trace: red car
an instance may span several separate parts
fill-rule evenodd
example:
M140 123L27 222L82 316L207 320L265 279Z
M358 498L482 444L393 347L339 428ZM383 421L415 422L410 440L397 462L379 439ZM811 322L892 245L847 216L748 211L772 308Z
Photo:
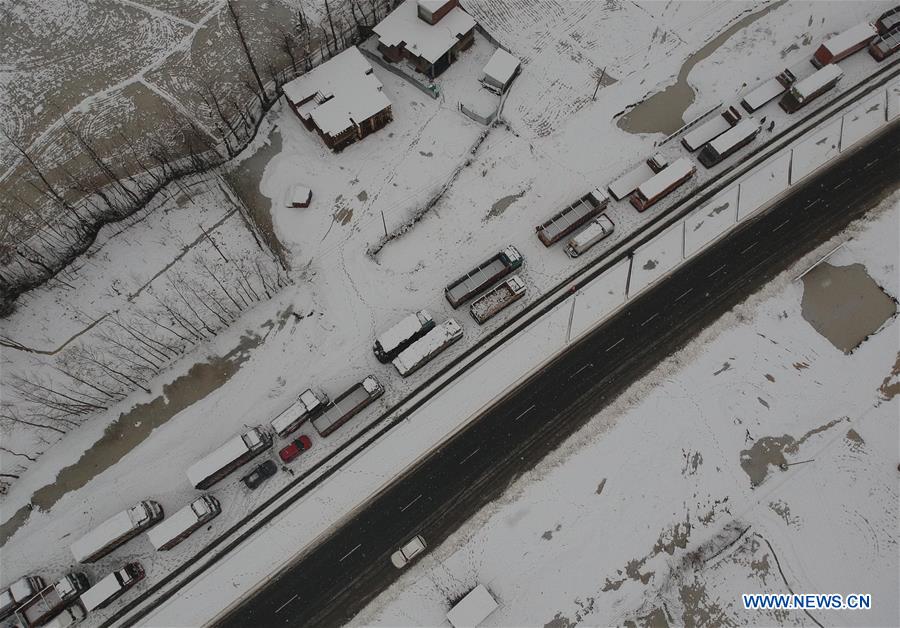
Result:
M287 463L295 459L303 452L311 448L312 444L308 436L304 435L301 435L279 451L279 456L283 462Z

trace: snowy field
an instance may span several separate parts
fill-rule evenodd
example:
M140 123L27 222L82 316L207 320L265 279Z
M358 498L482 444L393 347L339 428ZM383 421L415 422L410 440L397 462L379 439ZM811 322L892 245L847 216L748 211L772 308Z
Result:
M27 467L2 501L4 532L0 557L18 573L36 570L57 575L73 566L66 545L95 523L142 498L158 499L170 513L195 497L182 472L191 462L246 425L265 424L306 387L319 387L334 396L372 372L386 383L387 393L379 403L327 440L314 438L314 449L292 466L300 471L335 449L365 423L476 341L481 332L464 308L453 312L443 299L442 286L512 242L527 258L521 274L530 286L525 298L484 326L488 331L584 262L570 260L559 247L544 249L531 228L593 187L606 184L649 153L663 134L629 134L611 123L613 114L673 81L686 58L728 25L764 7L754 3L653 3L643 6L613 3L557 3L537 13L526 4L507 14L494 13L491 3L466 4L491 33L524 60L523 73L514 84L503 113L507 124L493 128L473 156L470 150L486 130L458 112L456 102L477 89L478 65L488 58L483 39L439 80L444 98L434 101L396 76L376 66L375 71L394 107L394 122L339 154L331 153L281 105L271 113L256 146L258 184L238 191L248 204L255 198L271 216L273 233L286 248L294 283L272 300L241 315L225 333L191 351L140 391L96 414L54 446L32 440L22 451L39 459L35 463L4 453L3 469ZM126 295L178 259L186 245L196 242L214 254L202 235L229 212L234 200L224 187L219 205L174 203L101 246L67 276L73 288L54 284L27 297L12 318L2 321L3 333L30 348L53 349L83 330L87 323L130 302ZM809 55L822 37L883 11L880 4L781 4L729 38L695 66L689 77L697 95L685 114L686 119L737 93L742 72L750 85ZM372 338L406 313L425 307L440 321L452 315L464 325L465 337L433 363L403 382L371 354ZM232 476L212 491L223 502L223 515L172 553L155 554L143 538L87 570L95 577L129 559L141 559L151 581L160 577L289 480L282 474L251 494ZM618 231L585 257L597 256L663 209L637 214L625 201L609 209ZM55 378L52 360L4 348L4 368ZM453 183L421 221L372 255L385 232L400 229L449 181ZM287 191L298 182L313 189L313 206L304 210L285 208ZM875 69L869 55L859 55L846 63L846 86ZM249 242L236 212L221 227L230 231L229 243ZM596 69L607 66L615 82L601 88L592 102ZM107 446L115 436L140 432L123 445ZM664 147L670 157L684 154L676 141ZM28 442L29 434L16 432L16 446ZM614 294L610 307L621 302L622 294ZM765 112L779 116L775 102Z
M838 350L803 318L804 283L794 278L840 242L848 242L827 261L838 268L859 263L895 300L900 289L899 245L900 197L896 194L877 209L781 275L631 387L573 437L411 569L355 619L353 625L445 625L449 601L482 582L502 604L484 626L649 625L819 625L896 626L900 622L897 542L898 496L898 386L900 331L896 315L849 356ZM792 592L871 593L874 605L870 611L752 612L742 609L740 594Z

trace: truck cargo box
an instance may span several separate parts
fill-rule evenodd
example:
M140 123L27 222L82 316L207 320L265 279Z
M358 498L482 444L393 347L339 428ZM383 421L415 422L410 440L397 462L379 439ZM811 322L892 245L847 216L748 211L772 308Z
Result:
M605 213L589 223L587 227L573 237L568 243L565 250L570 257L574 258L584 253L600 241L612 234L614 230L614 224Z
M406 377L426 364L450 346L462 338L463 331L458 322L451 318L438 325L402 352L393 360L393 364L400 375Z
M273 429L279 436L286 437L303 423L322 410L328 401L327 396L307 389L289 406L273 419L270 423Z
M598 188L583 196L574 202L542 224L536 227L536 232L543 245L549 246L560 240L580 227L605 208L609 202L609 198L607 194Z
M312 424L322 437L326 437L337 429L383 394L385 389L374 376L368 376L361 382L355 385L333 400L326 408L322 414L312 420Z
M522 266L523 257L514 246L510 245L471 271L451 283L445 290L445 296L452 307L457 308L463 303L486 289L496 281Z
M377 337L373 349L377 359L381 362L386 363L391 361L403 350L434 328L435 323L430 313L424 309L407 316Z
M862 49L866 47L878 33L875 27L871 24L864 22L854 26L825 41L816 51L812 59L812 63L816 68L821 68L830 63L836 63Z
M145 500L124 511L120 512L101 523L75 542L71 544L70 548L74 557L78 562L85 563L93 562L104 556L125 543L161 520L164 515L162 507L156 502L151 500Z
M260 427L253 427L243 434L235 436L190 466L186 473L189 480L196 489L207 489L236 469L246 463L272 446L272 436Z
M688 158L679 158L668 167L640 186L630 197L631 204L639 211L643 211L665 197L693 176L696 171L694 164Z
M526 293L526 283L517 275L506 280L476 300L470 307L470 312L475 320L480 324L482 324L519 299Z

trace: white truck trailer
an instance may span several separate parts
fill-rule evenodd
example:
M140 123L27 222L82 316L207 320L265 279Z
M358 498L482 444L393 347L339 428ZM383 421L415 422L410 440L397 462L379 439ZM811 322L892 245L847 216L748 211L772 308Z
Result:
M187 476L192 485L198 489L207 489L236 469L271 447L273 440L271 435L260 427L254 427L243 434L234 437L189 467L187 471Z
M753 140L761 130L761 125L751 118L746 118L740 122L733 128L707 144L698 155L698 160L707 168L713 167Z
M164 515L163 509L157 502L150 500L144 500L124 511L120 512L106 520L78 540L71 544L70 549L76 560L81 563L88 563L93 562L106 555L160 521Z
M103 608L123 594L138 582L144 578L144 570L140 563L134 562L127 564L122 568L106 576L81 595L81 603L88 613Z
M458 322L451 318L437 326L402 352L392 361L400 376L405 377L417 370L430 361L453 344L462 338L464 332Z
M171 549L184 540L200 527L220 514L221 508L217 499L209 495L204 495L177 511L147 533L148 539L157 551L165 551Z
M836 64L827 64L810 76L793 84L779 102L780 107L788 113L793 113L817 98L834 87L843 75L843 71Z
M280 413L270 422L275 433L282 437L286 437L306 421L314 416L323 409L328 402L328 397L324 394L315 392L308 388L287 408Z
M435 324L434 319L428 311L424 309L404 317L397 323L377 337L373 347L374 354L381 363L388 363L414 342L434 328Z
M612 234L615 228L613 221L606 214L602 214L589 223L587 227L570 239L566 246L565 251L570 257L574 258L584 253L600 241Z

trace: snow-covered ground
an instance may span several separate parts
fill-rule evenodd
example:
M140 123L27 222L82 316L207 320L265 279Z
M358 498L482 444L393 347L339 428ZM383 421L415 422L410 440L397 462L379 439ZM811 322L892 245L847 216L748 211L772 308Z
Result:
M729 24L762 6L752 3L553 4L537 13L526 4L507 14L494 14L491 3L472 3L470 9L524 63L503 111L508 125L495 127L473 155L469 151L486 130L458 112L456 103L470 90L481 90L476 81L487 45L482 39L438 80L444 99L433 100L388 71L374 69L394 107L394 122L339 154L331 153L282 106L267 121L273 131L259 136L260 182L240 195L270 200L274 233L286 246L296 285L238 319L226 333L192 352L147 385L150 393L136 393L95 416L41 456L3 498L3 523L29 518L1 548L3 563L14 565L16 574L34 570L57 575L72 566L66 545L96 522L142 498L156 498L171 512L195 497L182 472L192 461L247 425L265 423L307 387L320 387L333 396L372 372L384 377L388 392L376 406L328 439L314 439L314 449L293 466L300 470L332 451L371 418L477 340L482 332L463 309L454 313L443 299L442 286L508 244L516 244L527 257L521 274L529 282L528 302L583 263L538 243L530 228L595 186L604 185L649 153L662 135L630 135L612 124L612 114L671 82L685 58ZM686 119L737 93L740 75L762 79L808 55L824 35L881 12L881 4L782 4L731 38L696 66L688 78L698 93ZM23 307L3 325L32 346L55 346L83 321L66 311L89 310L95 317L123 302L104 296L110 284L137 285L180 251L183 242L173 236L189 213L173 211L178 220L138 223L117 252L94 269L86 263L73 284L81 295L73 308L70 290L56 285L27 299L43 307ZM403 382L370 353L373 337L408 312L427 307L440 319L453 315L465 328L465 337L437 360ZM154 554L145 539L138 540L88 570L94 577L130 558L142 559L152 582L287 482L285 474L251 494L232 476L213 490L223 503L223 515L172 553ZM598 256L664 207L638 214L625 201L610 208L618 230L584 257ZM449 181L453 184L420 222L372 256L368 252L383 236L382 212L389 232L401 227ZM116 451L113 465L105 469L110 450L93 445L152 424L152 432ZM298 183L313 188L312 206L302 210L285 208L287 191ZM864 53L846 61L846 86L876 67ZM48 511L21 509L54 484L59 495ZM605 64L616 82L601 88L593 102L596 69ZM625 293L613 291L608 303L598 303L598 313L622 303ZM492 330L521 307L520 302L483 326ZM183 243L195 240L197 225L184 222ZM591 312L573 322L573 331L596 321ZM670 158L684 153L675 141L664 148ZM801 31L808 37L781 56L778 46L789 48ZM27 359L4 349L4 357L21 366ZM208 227L214 212L202 211L199 222ZM774 102L765 112L774 118L780 115ZM71 477L78 488L65 492Z
M412 568L356 618L353 625L444 625L450 600L483 582L502 605L483 625L620 625L627 622L678 625L812 625L896 626L900 623L897 538L898 503L900 328L896 315L849 356L837 349L802 317L803 283L794 279L839 242L847 243L827 261L834 266L864 265L869 275L895 299L900 291L900 195L895 194L871 214L785 272L635 384L568 441ZM871 593L874 606L868 611L763 612L743 610L740 593Z

